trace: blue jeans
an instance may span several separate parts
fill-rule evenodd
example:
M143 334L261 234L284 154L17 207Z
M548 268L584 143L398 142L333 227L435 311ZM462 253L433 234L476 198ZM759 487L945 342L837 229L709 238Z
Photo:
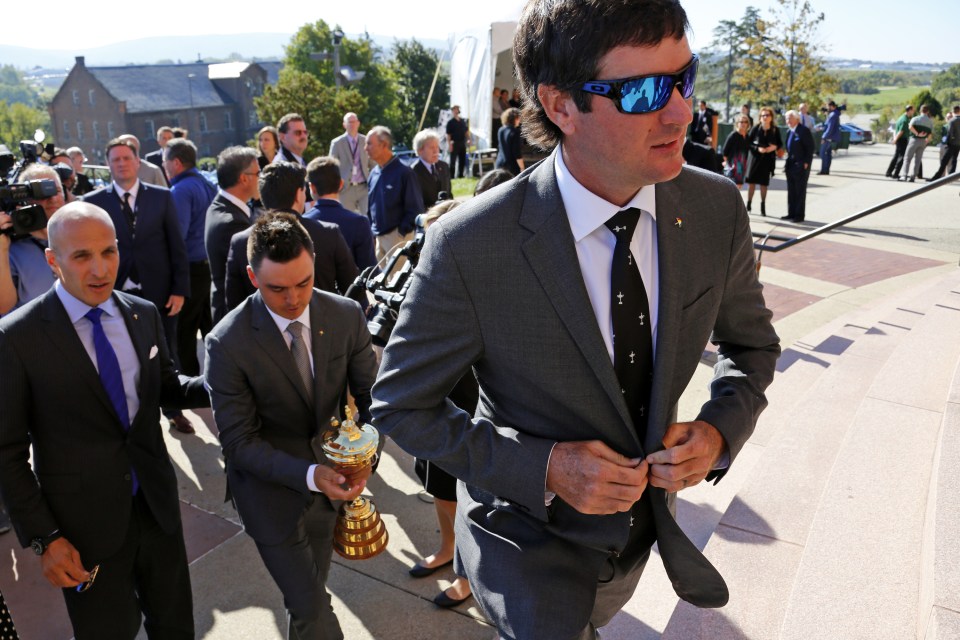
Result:
M823 139L821 142L820 154L821 162L820 172L825 173L829 173L832 159L832 154L831 149L834 141Z

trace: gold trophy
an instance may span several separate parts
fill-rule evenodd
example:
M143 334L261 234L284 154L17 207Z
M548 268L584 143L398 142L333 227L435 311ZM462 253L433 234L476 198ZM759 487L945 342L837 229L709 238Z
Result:
M334 533L334 550L345 559L367 559L376 556L386 548L388 541L388 533L373 502L360 494L351 502L344 502L340 508ZM325 455L341 473L349 474L373 464L377 457L379 438L377 430L368 424L358 425L354 420L352 411L348 405L345 409L346 420L342 424L335 418L331 419L331 429L324 434L322 448Z

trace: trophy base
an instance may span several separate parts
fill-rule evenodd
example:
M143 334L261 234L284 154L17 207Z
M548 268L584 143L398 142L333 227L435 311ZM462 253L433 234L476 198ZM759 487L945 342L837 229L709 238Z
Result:
M344 503L340 508L334 533L334 550L342 557L352 560L361 560L375 557L386 548L389 537L387 531L373 502L365 497L361 496L350 503Z

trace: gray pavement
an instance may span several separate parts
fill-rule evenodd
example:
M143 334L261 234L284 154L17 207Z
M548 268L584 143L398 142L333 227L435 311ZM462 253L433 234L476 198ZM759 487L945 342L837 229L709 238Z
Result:
M785 300L775 323L786 346L842 315L910 287L957 264L960 247L960 186L954 184L856 223L853 228L830 234L805 254L788 252L765 259L760 278L768 288L768 299ZM434 551L439 537L433 506L423 500L410 457L388 441L379 471L369 488L390 532L390 544L383 555L367 561L335 560L328 586L347 639L493 638L495 634L472 600L453 610L439 610L430 600L454 578L449 568L422 580L409 577L406 570L417 560ZM245 639L271 640L286 637L281 595L265 571L249 538L242 532L234 509L224 502L223 466L209 410L191 414L199 429L195 437L167 433L167 444L178 471L193 585L197 637L210 640ZM882 177L893 149L891 145L857 146L835 157L831 176L811 176L805 225L791 225L772 218L786 213L786 188L779 166L767 200L771 218L750 217L756 231L801 232L910 190L911 186ZM43 582L35 558L19 549L9 535L0 538L0 572L0 584L25 639L65 640L71 635L64 631L65 612L58 592ZM604 638L658 638L677 603L655 554L635 598L611 624ZM684 492L680 505L681 522L702 549L739 486L725 482L715 487L698 486ZM705 399L711 359L708 352L681 401L680 419L690 419ZM926 174L935 172L935 150L926 150ZM857 261L842 261L844 246L859 252ZM752 465L749 450L737 465ZM894 261L898 268L885 271Z

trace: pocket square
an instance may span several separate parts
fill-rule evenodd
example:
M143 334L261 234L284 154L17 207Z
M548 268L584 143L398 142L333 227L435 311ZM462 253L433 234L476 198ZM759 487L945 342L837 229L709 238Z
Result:
M155 345L151 347L149 354L148 359L152 360L153 359L157 356L158 352L158 347Z

